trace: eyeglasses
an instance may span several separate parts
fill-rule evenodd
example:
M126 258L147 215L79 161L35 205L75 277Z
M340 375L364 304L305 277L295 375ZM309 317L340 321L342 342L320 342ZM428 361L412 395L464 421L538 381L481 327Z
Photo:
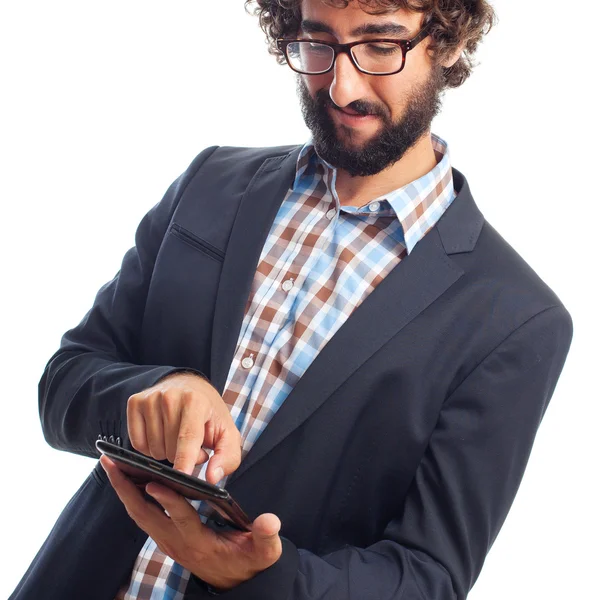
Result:
M429 34L427 25L412 40L380 39L374 39L341 44L319 40L291 39L276 39L277 45L286 58L288 65L296 72L308 75L320 75L329 72L333 67L338 54L345 53L350 57L354 65L360 72L370 75L390 75L398 73L403 70L406 60L406 53L411 50Z

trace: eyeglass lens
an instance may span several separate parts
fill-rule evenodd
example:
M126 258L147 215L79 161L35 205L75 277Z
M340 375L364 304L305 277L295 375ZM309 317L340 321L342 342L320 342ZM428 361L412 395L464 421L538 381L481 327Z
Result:
M382 42L371 43L367 42L354 46L351 50L354 58L362 70L372 73L390 73L398 71L402 67L403 57L402 49L398 44ZM287 55L294 69L307 74L317 74L325 72L331 67L334 59L334 52L333 48L325 44L303 41L288 43L287 50Z

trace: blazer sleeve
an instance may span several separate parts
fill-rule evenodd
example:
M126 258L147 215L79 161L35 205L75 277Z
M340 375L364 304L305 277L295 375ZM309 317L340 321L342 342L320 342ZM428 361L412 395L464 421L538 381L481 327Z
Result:
M283 539L283 555L273 566L235 588L218 595L225 600L437 600L464 599L478 576L485 558L505 519L521 481L537 430L562 370L572 340L572 323L569 313L560 305L539 312L514 331L483 359L445 401L429 443L407 495L398 509L398 517L387 524L380 541L366 548L347 546L322 557L295 547L292 541ZM186 599L215 597L193 576Z
M211 146L199 154L189 167L170 187L161 201L149 211L139 224L135 238L135 246L125 254L120 270L114 278L100 289L90 310L79 324L63 336L59 349L49 360L39 383L39 411L44 437L52 447L94 458L98 457L95 442L99 434L126 437L126 407L129 396L150 387L170 373L181 369L185 366L145 365L137 363L139 334L149 286L157 254L179 200L189 182L216 148Z

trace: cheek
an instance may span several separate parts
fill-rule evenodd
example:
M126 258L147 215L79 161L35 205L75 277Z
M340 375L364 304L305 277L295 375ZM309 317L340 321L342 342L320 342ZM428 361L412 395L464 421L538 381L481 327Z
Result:
M314 98L317 92L322 89L329 89L331 84L332 78L329 73L324 75L301 76L312 98Z
M372 87L373 99L378 102L387 107L388 112L391 112L392 119L402 112L407 100L406 94L405 83L400 81L386 81L384 82L379 82Z
M414 93L415 88L419 86L414 77L407 77L408 74L403 72L395 76L390 76L382 79L386 81L380 81L373 85L373 92L381 103L387 106L393 119L402 115L409 100Z

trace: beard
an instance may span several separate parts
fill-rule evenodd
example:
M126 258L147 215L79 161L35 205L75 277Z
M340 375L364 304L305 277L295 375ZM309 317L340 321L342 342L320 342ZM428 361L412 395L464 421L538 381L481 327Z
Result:
M346 107L362 115L377 115L382 123L380 131L359 148L353 148L341 139L328 109L339 110L330 98L328 90L324 89L319 90L313 99L302 77L298 75L298 91L303 117L306 125L311 132L316 152L324 160L335 168L344 170L351 176L369 176L377 174L402 158L430 128L433 118L439 113L441 106L441 97L444 85L442 68L434 68L431 77L412 93L403 115L396 121L392 120L387 107L358 99ZM340 126L350 139L354 132L352 128Z

